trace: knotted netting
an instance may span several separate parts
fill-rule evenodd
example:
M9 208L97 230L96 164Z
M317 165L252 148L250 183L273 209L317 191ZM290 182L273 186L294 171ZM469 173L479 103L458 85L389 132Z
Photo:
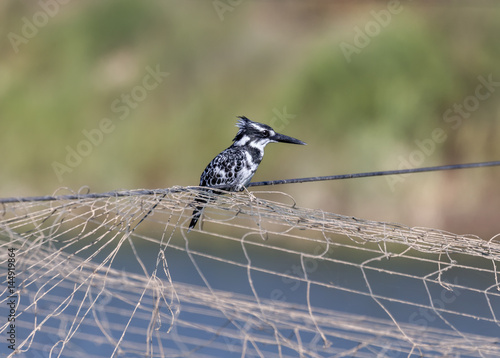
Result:
M289 196L280 192L225 193L207 201L200 226L187 233L195 198L203 193L197 188L175 187L169 189L124 191L100 194L78 194L50 197L3 199L0 220L0 261L3 268L1 295L2 314L0 350L7 356L95 357L280 357L467 356L500 357L500 297L497 266L500 256L499 237L485 239L470 235L459 235L428 228L412 228L401 225L367 220L301 207ZM11 302L15 302L15 346L7 342L12 322L8 320Z

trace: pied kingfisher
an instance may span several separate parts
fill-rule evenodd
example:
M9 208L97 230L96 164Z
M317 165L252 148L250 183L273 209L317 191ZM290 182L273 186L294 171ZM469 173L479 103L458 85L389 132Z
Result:
M269 143L276 142L290 143L304 145L305 143L297 139L277 133L268 125L252 121L244 116L240 116L237 125L239 129L235 137L231 146L220 153L207 165L201 176L199 185L205 187L215 187L218 189L229 191L241 191L251 180L263 158L265 146ZM193 212L188 232L195 226L201 215L204 206L197 206ZM207 199L197 198L196 201L200 203L206 203Z

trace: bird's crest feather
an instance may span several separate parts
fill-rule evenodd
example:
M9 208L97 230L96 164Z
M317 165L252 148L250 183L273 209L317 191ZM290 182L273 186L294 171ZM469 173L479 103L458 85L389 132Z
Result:
M239 136L240 135L247 129L251 122L252 121L245 116L238 116L239 119L238 120L236 124L236 125L239 129L233 141L236 141Z

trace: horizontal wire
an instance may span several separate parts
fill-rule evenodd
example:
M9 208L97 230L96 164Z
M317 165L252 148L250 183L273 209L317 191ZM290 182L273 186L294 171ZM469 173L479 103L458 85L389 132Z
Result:
M328 176L311 177L279 180L270 181L252 182L247 185L247 187L260 186L274 185L298 183L312 182L332 180L359 178L390 175L397 175L413 173L417 173L437 171L462 169L497 166L500 166L500 161L489 161L491 162L486 162L462 164L427 167L384 171L368 172L351 174L347 174Z
M157 189L153 190L149 189L142 190L134 190L112 191L100 193L75 194L63 195L29 196L31 197L16 197L0 198L0 204L10 203L27 202L40 202L47 201L70 200L97 199L103 198L120 197L134 196L145 195L150 195L165 194L171 192L183 191L182 190L162 189Z
M269 181L253 182L249 183L246 187L264 186L286 184L311 182L357 178L415 173L450 170L485 167L500 166L500 161L485 162L449 165L429 167L396 170L369 172L337 175L287 179ZM153 195L173 193L183 191L187 191L200 188L196 186L190 186L188 187L176 187L165 189L153 189L131 190L113 191L101 193L74 194L53 196L55 195L22 197L14 197L0 198L0 204L27 202L36 202L66 200L77 200L107 198L146 195ZM218 189L218 186L213 186L212 189Z

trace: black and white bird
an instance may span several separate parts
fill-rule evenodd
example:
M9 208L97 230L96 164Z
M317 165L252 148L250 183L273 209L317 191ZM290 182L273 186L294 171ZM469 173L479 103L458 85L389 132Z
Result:
M263 158L265 146L270 143L277 142L305 145L306 143L291 137L277 133L268 125L252 121L244 116L240 116L236 126L240 129L233 140L233 144L215 157L208 165L203 172L200 179L200 186L205 187L214 187L218 189L229 191L241 191L251 180ZM192 219L189 226L188 232L195 226L201 215L203 209L203 205L198 205L193 212ZM200 204L208 201L200 197L195 200Z

